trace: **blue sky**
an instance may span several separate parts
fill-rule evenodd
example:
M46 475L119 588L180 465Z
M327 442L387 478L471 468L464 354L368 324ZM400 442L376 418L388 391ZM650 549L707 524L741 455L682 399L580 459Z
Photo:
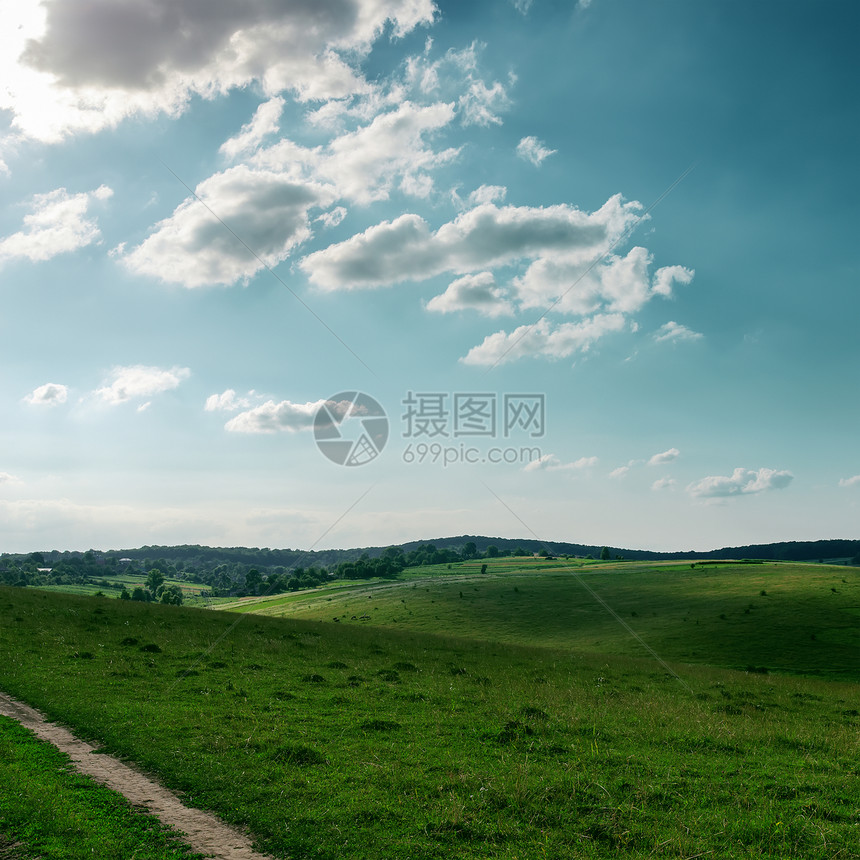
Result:
M856 537L860 497L858 337L856 34L859 14L854 3L640 2L621 0L447 3L428 0L332 0L201 5L190 0L14 1L0 26L0 550L116 548L163 543L289 547L364 546L468 533L660 549L704 549L755 542ZM329 461L315 444L314 421L323 407L347 443L369 430L364 402L336 395L368 393L388 415L387 443L361 466ZM506 396L545 404L544 424L504 428Z

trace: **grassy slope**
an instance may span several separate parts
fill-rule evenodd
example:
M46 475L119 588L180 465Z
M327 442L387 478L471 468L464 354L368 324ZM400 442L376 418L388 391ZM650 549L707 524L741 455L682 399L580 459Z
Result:
M38 740L28 731L12 720L0 716L0 832L9 840L20 843L11 856L23 858L21 843L27 846L27 856L73 860L80 858L135 858L139 860L188 860L201 857L180 844L175 835L163 829L157 818L134 812L122 796L73 771L68 757L46 743Z
M753 675L703 667L682 668L687 689L649 660L472 641L411 632L71 597L23 589L0 588L0 686L154 773L187 799L253 831L261 848L286 858L537 858L684 856L828 858L853 854L860 822L857 730L860 701L857 686L834 681Z
M489 562L487 575L479 575L480 563L419 569L398 582L357 584L301 594L247 599L219 607L268 615L333 621L348 625L363 624L463 636L481 640L540 645L590 652L645 656L646 651L583 586L597 593L663 659L745 669L750 666L860 680L860 570L804 564L720 565L691 568L689 564L617 563L579 568L550 563L501 559Z
M119 598L121 592L113 588L113 583L121 583L131 592L136 586L145 587L147 576L142 574L118 573L114 575L104 577L100 582L83 584L57 584L38 586L42 590L86 596L93 596L100 592L106 597ZM191 604L207 605L212 599L207 597L211 586L186 581L167 578L164 585L175 585L179 587L183 594L185 601Z

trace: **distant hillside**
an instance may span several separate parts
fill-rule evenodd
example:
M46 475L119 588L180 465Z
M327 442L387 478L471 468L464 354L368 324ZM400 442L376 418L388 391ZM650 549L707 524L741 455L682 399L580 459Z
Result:
M210 596L240 596L263 593L274 594L315 587L333 579L396 578L404 568L502 556L530 556L534 554L631 560L694 560L747 559L795 561L820 561L860 565L860 541L840 540L767 544L725 548L706 552L683 552L665 553L570 543L464 535L427 541L416 541L397 546L323 550L310 552L303 550L235 547L223 548L192 545L146 547L109 551L63 552L53 551L0 555L0 584L43 587L70 586L92 586L121 595L129 584L142 591L140 579L155 570L165 579L209 586Z
M152 545L138 548L103 551L93 550L86 553L54 550L27 554L0 553L0 570L7 564L31 558L37 563L49 566L74 559L86 559L113 567L122 559L130 559L138 565L149 567L161 561L169 562L178 569L202 567L209 568L215 565L241 565L261 568L332 567L344 562L354 561L364 555L370 558L380 557L387 547L378 546L310 551L289 548L281 549L238 547L211 547L195 545L164 546ZM687 551L660 552L608 546L611 558L619 556L629 560L734 559L749 558L769 560L808 561L845 560L860 557L860 540L835 539L806 542L786 542L729 547L707 551ZM541 541L529 538L515 539L474 535L463 535L396 544L406 554L429 544L439 550L453 550L459 553L469 543L474 544L478 554L485 555L489 546L495 546L501 553L513 553L517 548L533 554L545 550L554 555L589 556L599 557L604 546L555 541Z
M664 552L608 547L611 557L619 556L631 560L728 559L752 558L765 560L812 561L855 558L860 552L860 540L833 539L807 542L786 542L730 547L706 551L695 550ZM592 556L598 557L604 545L588 545L564 542L541 541L533 539L511 539L464 535L427 541L418 541L400 544L405 553L423 544L430 543L441 549L460 549L468 542L473 542L480 553L485 553L488 546L494 545L500 550L512 550L519 547L535 553L544 548L555 555Z

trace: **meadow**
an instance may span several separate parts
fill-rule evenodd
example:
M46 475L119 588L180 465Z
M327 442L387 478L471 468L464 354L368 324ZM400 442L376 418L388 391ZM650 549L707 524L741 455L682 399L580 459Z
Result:
M37 586L42 590L85 596L101 596L118 599L124 586L130 593L137 587L146 588L146 574L118 573L109 577L85 583L69 583ZM185 604L206 606L213 600L209 596L210 586L172 578L165 578L164 586L175 585L181 590Z
M787 565L705 567L608 564L582 567L582 582L558 561L522 566L504 558L480 574L480 564L408 571L399 582L347 583L311 592L241 600L239 613L118 601L7 587L0 589L0 687L112 753L136 764L181 794L186 803L209 809L251 833L258 849L282 858L559 858L622 857L827 858L856 856L860 823L860 713L857 574L850 569ZM666 663L656 662L582 585L585 581ZM0 810L7 807L8 783L0 788Z
M505 558L406 570L399 580L391 582L338 583L303 593L241 599L221 603L218 608L239 612L459 636L489 642L545 646L585 653L647 657L643 642L665 659L733 668L809 674L860 681L860 570L851 567L785 563L762 564L667 562L603 562Z

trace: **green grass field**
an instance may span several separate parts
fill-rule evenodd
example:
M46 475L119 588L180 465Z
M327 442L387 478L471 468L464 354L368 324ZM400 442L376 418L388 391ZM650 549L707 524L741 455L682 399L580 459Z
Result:
M487 561L487 574L479 574L482 562L407 570L401 581L338 584L295 595L239 599L218 608L278 617L288 617L453 635L491 642L548 646L586 653L647 657L646 648L594 597L595 593L651 648L666 660L743 669L751 667L860 681L860 569L798 564L723 564L691 567L690 563L589 563L581 569L577 563L507 558Z
M849 571L791 566L687 570L605 565L586 580L651 643L662 635L662 654L680 681L573 596L580 583L556 567L475 574L447 567L428 580L418 571L402 582L367 586L279 598L295 615L285 618L85 598L26 589L0 588L0 687L153 774L186 799L253 833L258 848L280 858L563 858L614 857L829 858L855 856L860 828L860 692L846 669L853 644L821 625L835 618L844 630L858 617ZM743 672L703 664L762 662L780 649L764 640L789 618L818 625L815 641L802 630L781 633L782 670L813 672L832 665L843 679ZM379 608L373 622L340 621L352 601ZM307 613L327 612L326 622L295 617L303 601ZM693 659L681 656L689 648L702 649ZM751 637L760 644L741 653Z
M86 596L96 596L100 591L103 596L116 599L120 597L121 590L114 588L114 583L121 583L130 593L136 587L146 587L146 575L140 574L119 573L114 576L96 582L83 584L57 584L37 586L42 590ZM181 589L184 600L188 605L209 605L213 600L208 597L210 590L210 586L202 584L169 578L164 581L164 585L176 585Z

